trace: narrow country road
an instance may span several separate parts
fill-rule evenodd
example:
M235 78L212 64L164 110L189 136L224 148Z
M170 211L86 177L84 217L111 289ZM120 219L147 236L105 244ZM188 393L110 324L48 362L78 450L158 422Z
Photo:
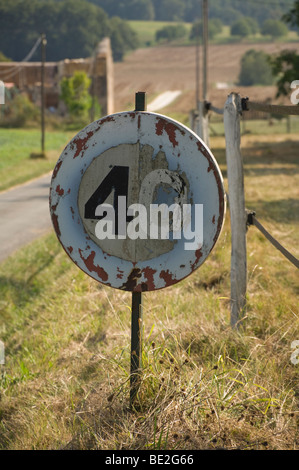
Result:
M49 190L51 178L51 173L24 184L0 193L0 262L1 262L19 248L39 237L51 229L52 225L49 210ZM164 107L171 103L180 93L180 91L169 91L161 94L148 106L148 110L155 111Z
M0 193L0 262L1 262L19 248L46 233L52 226L49 210L49 190L51 177L51 173L22 185L16 187L4 192Z
M178 90L176 91L167 91L158 95L152 102L148 104L147 109L149 111L155 112L167 106L173 102L181 93L182 92Z

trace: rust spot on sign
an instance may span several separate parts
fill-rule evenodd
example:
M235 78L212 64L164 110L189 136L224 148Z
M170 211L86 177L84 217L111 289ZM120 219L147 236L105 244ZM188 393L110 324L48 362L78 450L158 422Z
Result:
M173 274L168 271L170 270L164 271L166 270L162 270L160 273L159 277L163 279L166 283L167 286L169 286L176 283L177 281L177 279L173 278Z
M154 278L153 277L157 270L153 269L149 267L146 267L143 271L144 275L147 280L146 287L144 286L143 290L155 290Z
M73 157L75 159L82 151L87 149L86 145L87 141L91 138L94 133L95 132L91 131L89 132L88 132L86 137L84 138L79 138L79 137L73 140L73 144L76 146L76 151Z
M197 144L199 151L200 151L204 154L207 159L209 163L208 170L206 171L210 172L212 169L215 178L218 190L219 198L219 213L217 229L213 240L214 244L213 246L214 246L219 236L222 227L223 219L222 215L224 214L225 195L224 195L222 182L221 178L221 174L218 172L212 157L209 153L199 141Z
M108 281L108 275L105 270L101 267L94 264L95 253L93 250L90 255L86 258L82 255L82 251L81 249L77 250L79 251L80 256L88 270L91 272L96 272L100 278L104 281Z
M142 274L140 269L138 268L134 268L129 275L127 281L119 288L123 290L136 291L137 280L141 277Z
M178 143L176 139L176 131L179 130L175 125L169 122L167 122L163 119L159 119L159 120L156 124L156 134L160 137L163 133L164 130L167 134L171 143L172 143L173 147L177 147Z
M54 169L52 178L54 178L52 179L56 178L58 172L62 164L62 161L59 161L56 165Z
M58 216L54 213L52 211L51 218L52 216L52 221L55 231L59 237L61 234L58 222Z
M60 186L59 184L56 188L56 192L59 196L63 196L64 192L64 191Z
M202 248L198 248L200 249L196 250L195 255L195 260L193 264L191 265L192 273L197 267L198 262L203 255L202 250Z

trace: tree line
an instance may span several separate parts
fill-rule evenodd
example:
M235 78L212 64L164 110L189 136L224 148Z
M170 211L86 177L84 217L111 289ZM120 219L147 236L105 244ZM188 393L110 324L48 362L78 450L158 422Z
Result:
M56 61L68 58L77 58L91 56L96 45L105 37L110 36L114 60L119 62L127 50L134 49L138 44L138 39L136 34L125 20L115 16L110 18L102 8L86 0L9 0L0 0L0 51L6 57L15 61L21 61L28 53L41 33L45 33L47 38L47 48L46 57L47 61ZM31 58L35 61L40 59L38 52Z
M104 9L106 13L110 16L116 15L124 19L133 20L179 21L193 22L201 17L201 0L88 0L91 2ZM220 18L224 24L230 25L244 16L253 17L261 27L266 19L280 19L285 12L291 8L293 0L271 0L268 4L267 0L259 2L256 0L209 0L209 14L211 18Z

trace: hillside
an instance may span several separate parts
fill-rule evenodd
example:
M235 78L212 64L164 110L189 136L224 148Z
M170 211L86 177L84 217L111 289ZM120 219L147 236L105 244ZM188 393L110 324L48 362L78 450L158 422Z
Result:
M126 56L123 62L115 64L115 112L133 108L134 102L134 94L138 91L146 91L149 99L157 94L167 90L180 90L184 92L170 110L188 113L195 105L196 73L195 69L196 57L196 51L194 46L186 47L173 47L159 46L161 47L139 49ZM274 54L286 48L294 49L299 53L299 42L290 44L276 43L245 44L223 45L210 45L209 50L208 70L209 90L209 99L217 106L222 106L227 95L231 91L239 91L243 94L250 93L250 97L261 100L275 96L276 91L275 87L259 87L241 88L235 85L237 81L240 67L240 59L245 52L252 48ZM226 83L227 89L217 89L217 82L219 87Z

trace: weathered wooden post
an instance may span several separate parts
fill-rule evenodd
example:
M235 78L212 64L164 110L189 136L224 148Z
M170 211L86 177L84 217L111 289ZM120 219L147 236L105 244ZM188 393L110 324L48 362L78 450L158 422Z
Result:
M206 108L205 102L199 102L198 111L199 109L198 122L198 126L197 133L202 140L209 146L209 134L208 115L208 111Z
M240 117L242 113L242 106L240 94L232 93L228 97L224 109L224 124L226 144L227 173L228 177L229 199L229 207L231 222L231 324L234 328L239 325L241 318L244 313L246 305L247 273L246 246L246 214L245 207L244 186L243 163L240 148Z

